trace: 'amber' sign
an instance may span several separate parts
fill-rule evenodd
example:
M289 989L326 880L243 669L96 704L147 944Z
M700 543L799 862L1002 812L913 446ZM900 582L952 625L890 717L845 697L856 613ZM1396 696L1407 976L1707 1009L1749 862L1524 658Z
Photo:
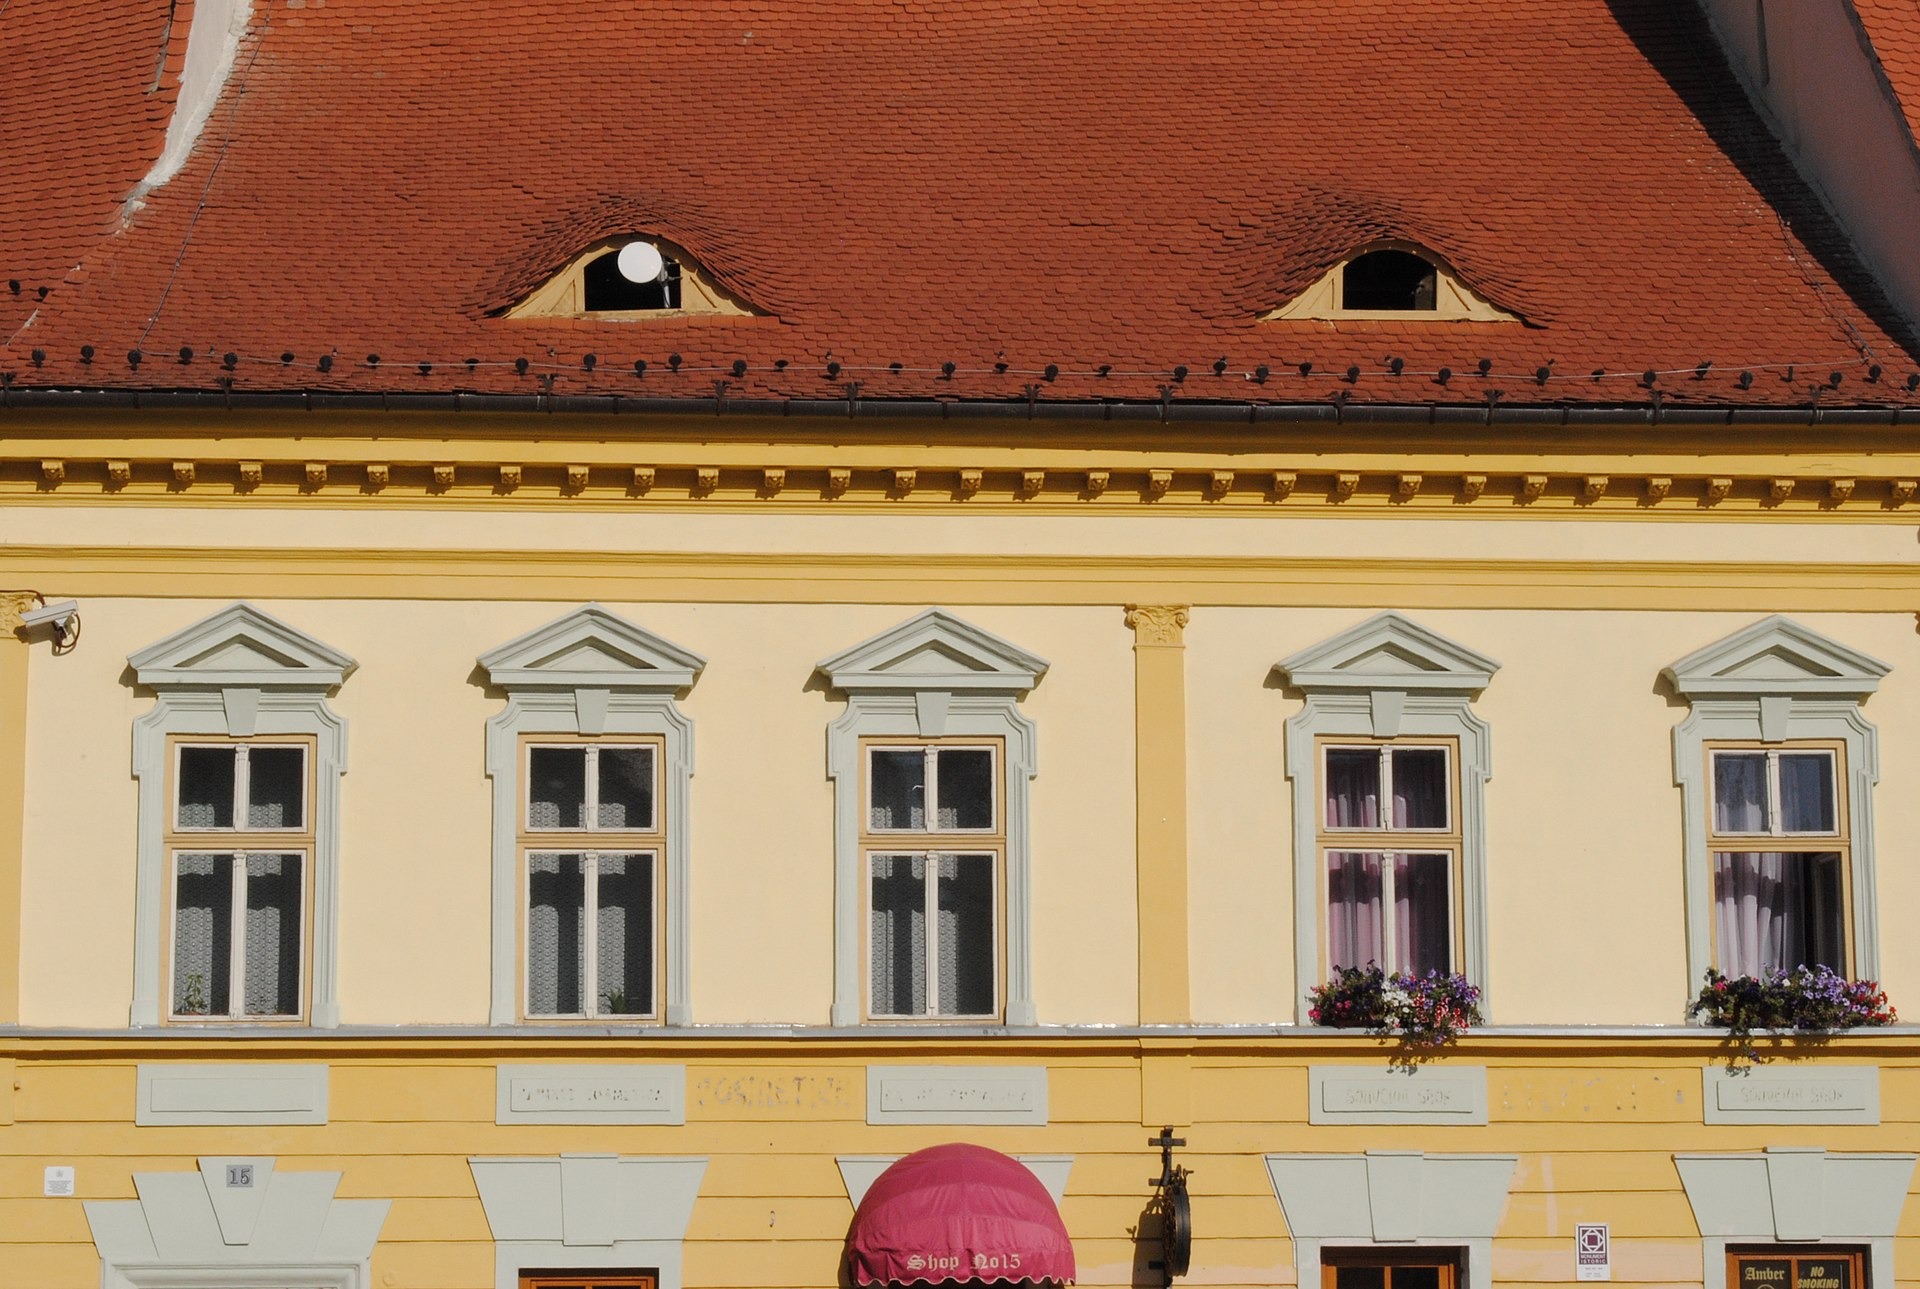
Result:
M1861 1255L1851 1252L1824 1252L1816 1254L1776 1254L1738 1253L1731 1255L1733 1278L1729 1289L1860 1289L1859 1264Z

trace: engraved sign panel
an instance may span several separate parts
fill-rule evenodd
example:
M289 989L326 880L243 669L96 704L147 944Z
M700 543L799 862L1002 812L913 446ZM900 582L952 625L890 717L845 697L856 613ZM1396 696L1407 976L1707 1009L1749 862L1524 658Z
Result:
M1440 1124L1483 1125L1488 1122L1486 1069L1481 1066L1420 1067L1410 1071L1350 1066L1309 1066L1310 1124Z
M502 1065L498 1067L496 1122L502 1124L684 1124L686 1073L685 1065L611 1063L587 1065Z
M1709 1124L1787 1124L1820 1123L1879 1125L1879 1069L1872 1066L1826 1066L1815 1070L1784 1067L1753 1067L1736 1075L1717 1065L1703 1069L1703 1120Z
M1048 1072L1044 1066L869 1066L868 1071L867 1121L871 1124L909 1123L967 1125L1006 1124L1045 1125L1048 1121Z

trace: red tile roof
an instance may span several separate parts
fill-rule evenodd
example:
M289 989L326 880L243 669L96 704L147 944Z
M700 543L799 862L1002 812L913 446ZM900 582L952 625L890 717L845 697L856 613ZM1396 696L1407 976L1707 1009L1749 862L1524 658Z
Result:
M836 397L857 380L865 397L1146 398L1483 403L1639 402L1652 384L1671 400L1740 404L1920 402L1894 314L1745 100L1693 6L1668 0L698 0L260 0L233 74L188 164L117 231L118 204L157 148L156 99L144 93L166 5L13 0L0 58L34 73L5 91L8 127L49 161L0 178L0 276L61 282L0 358L17 386L447 391L688 395ZM652 232L689 248L725 287L769 316L613 322L503 319L496 312L596 238ZM1447 257L1479 291L1528 323L1260 322L1361 240L1411 236ZM100 50L80 68L55 47L83 32Z
M1913 139L1920 145L1920 0L1854 0L1854 8L1868 34L1874 51L1895 93Z
M105 0L76 5L67 0L9 0L0 9L0 189L0 343L13 334L81 259L118 229L124 200L158 155L174 105L193 3L164 0Z

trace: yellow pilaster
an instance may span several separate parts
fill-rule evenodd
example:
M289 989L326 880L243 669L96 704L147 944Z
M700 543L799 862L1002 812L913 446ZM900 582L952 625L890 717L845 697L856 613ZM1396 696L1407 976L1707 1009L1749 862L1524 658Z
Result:
M27 745L26 715L28 648L20 631L22 612L36 603L34 595L0 591L0 1024L16 1023L20 1020L21 910L25 784Z
M1139 1018L1142 1024L1181 1023L1190 1021L1187 838L1186 735L1184 631L1190 609L1185 606L1128 605L1125 622L1134 631L1139 987Z

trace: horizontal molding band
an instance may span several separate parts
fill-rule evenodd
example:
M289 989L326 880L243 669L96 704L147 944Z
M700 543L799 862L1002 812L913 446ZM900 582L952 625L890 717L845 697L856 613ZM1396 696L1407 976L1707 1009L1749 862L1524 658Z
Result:
M368 599L790 603L902 603L1102 605L1161 603L1225 606L1356 606L1909 612L1920 606L1920 564L1672 561L1607 561L1078 556L695 553L556 551L165 547L24 545L0 548L0 568L11 581L61 595L184 598L258 597Z
M483 1061L511 1054L515 1060L543 1050L579 1057L602 1054L665 1060L674 1054L756 1056L779 1060L806 1053L915 1055L950 1051L977 1054L981 1048L1070 1056L1273 1052L1289 1058L1328 1055L1385 1062L1395 1048L1361 1031L1273 1025L1063 1026L1020 1027L944 1026L817 1026L768 1024L666 1027L417 1025L252 1029L236 1026L156 1029L106 1029L0 1026L0 1057L106 1054L117 1060L144 1055L206 1059L211 1055L323 1053L334 1059L413 1052L443 1057L462 1054ZM1707 1062L1726 1057L1726 1031L1687 1025L1482 1027L1460 1036L1449 1058L1536 1053L1578 1058L1660 1053ZM1817 1042L1821 1054L1920 1060L1920 1025L1899 1025L1803 1039L1757 1038L1763 1051L1785 1056Z
M1054 507L1069 513L1128 505L1190 512L1330 510L1492 514L1559 513L1719 517L1750 514L1885 520L1920 499L1920 462L1796 460L1790 457L1680 458L1664 465L1635 458L1631 465L1494 457L1478 462L1451 455L1432 458L1318 454L1298 465L1253 463L1239 458L1194 461L1192 454L1129 455L1110 464L1007 463L1008 452L970 466L947 451L876 465L868 448L845 462L748 463L738 451L717 450L705 461L674 457L647 463L608 457L619 445L558 445L574 457L524 460L464 456L443 445L441 458L410 453L386 459L326 454L324 442L295 455L277 443L256 457L154 456L150 444L128 444L125 455L64 455L59 444L43 444L39 453L0 458L0 498L232 504L328 503L538 507L727 506L953 506L974 509Z

